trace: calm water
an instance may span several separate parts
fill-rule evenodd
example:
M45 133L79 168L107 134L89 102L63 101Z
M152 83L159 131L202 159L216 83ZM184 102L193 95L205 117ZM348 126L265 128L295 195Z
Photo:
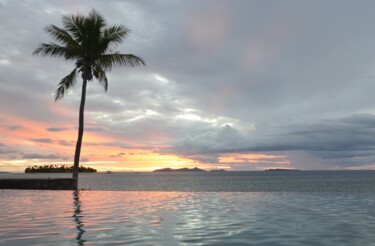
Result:
M263 172L249 172L199 173L114 173L80 174L79 181L79 187L84 189L99 190L146 191L188 191L195 192L199 191L254 192L375 192L375 171L314 171L280 172ZM10 178L71 177L71 174L0 174L0 178Z
M88 174L81 175L81 188L90 188L95 191L80 191L78 194L70 191L44 191L0 190L0 245L185 245L349 245L375 245L375 172L310 172L288 173L251 172L247 173L166 174L139 173ZM0 178L25 176L20 174L2 174ZM26 177L36 177L40 175L29 175Z

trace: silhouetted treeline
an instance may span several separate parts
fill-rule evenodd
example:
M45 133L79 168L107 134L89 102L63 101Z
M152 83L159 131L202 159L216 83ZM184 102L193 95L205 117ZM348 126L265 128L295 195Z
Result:
M30 166L25 169L25 173L72 173L73 171L73 166L63 165L47 165L39 166L33 165L35 166ZM80 166L79 168L79 172L97 172L97 170L93 168L89 167Z

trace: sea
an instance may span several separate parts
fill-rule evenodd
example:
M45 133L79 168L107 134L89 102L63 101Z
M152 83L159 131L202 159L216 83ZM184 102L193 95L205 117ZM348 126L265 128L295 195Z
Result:
M79 176L79 191L0 190L0 245L168 245L283 245L287 246L300 245L346 245L350 246L363 245L375 245L375 171L256 171L250 172L119 173L84 173ZM69 174L10 174L0 174L0 178L69 178Z

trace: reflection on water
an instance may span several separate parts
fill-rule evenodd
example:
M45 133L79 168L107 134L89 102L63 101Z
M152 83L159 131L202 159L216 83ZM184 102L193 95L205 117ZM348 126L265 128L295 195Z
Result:
M68 191L24 191L0 190L0 245L110 245L263 245L371 245L375 240L375 232L374 212L375 196L371 193L264 193L240 192L117 192L95 191L74 192Z
M73 192L74 208L73 219L76 225L77 231L77 238L76 236L77 241L77 245L84 245L85 241L82 237L85 231L84 228L83 230L84 225L82 221L81 210L81 203L79 199L79 191L75 191Z

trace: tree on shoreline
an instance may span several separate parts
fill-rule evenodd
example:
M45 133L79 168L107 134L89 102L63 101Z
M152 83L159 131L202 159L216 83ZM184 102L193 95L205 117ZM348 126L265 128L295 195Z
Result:
M130 30L122 25L116 25L108 27L103 17L93 9L86 17L80 14L62 16L63 28L52 25L47 26L44 30L57 42L43 43L32 53L36 55L56 57L61 57L66 60L75 62L75 67L72 72L62 79L58 85L55 95L55 101L61 99L70 88L75 85L78 73L80 74L83 82L82 85L81 99L79 113L79 127L74 159L73 178L75 181L75 187L78 188L78 172L81 148L84 129L84 112L87 82L96 78L106 92L108 87L108 81L106 75L114 66L128 66L133 67L145 65L144 59L131 54L123 54L113 51L129 34Z
M25 169L25 173L72 173L73 171L73 166L61 165L47 165L39 166L33 165L35 166L29 166ZM97 172L97 170L93 168L89 167L79 166L79 172L86 172L84 173L93 172Z

